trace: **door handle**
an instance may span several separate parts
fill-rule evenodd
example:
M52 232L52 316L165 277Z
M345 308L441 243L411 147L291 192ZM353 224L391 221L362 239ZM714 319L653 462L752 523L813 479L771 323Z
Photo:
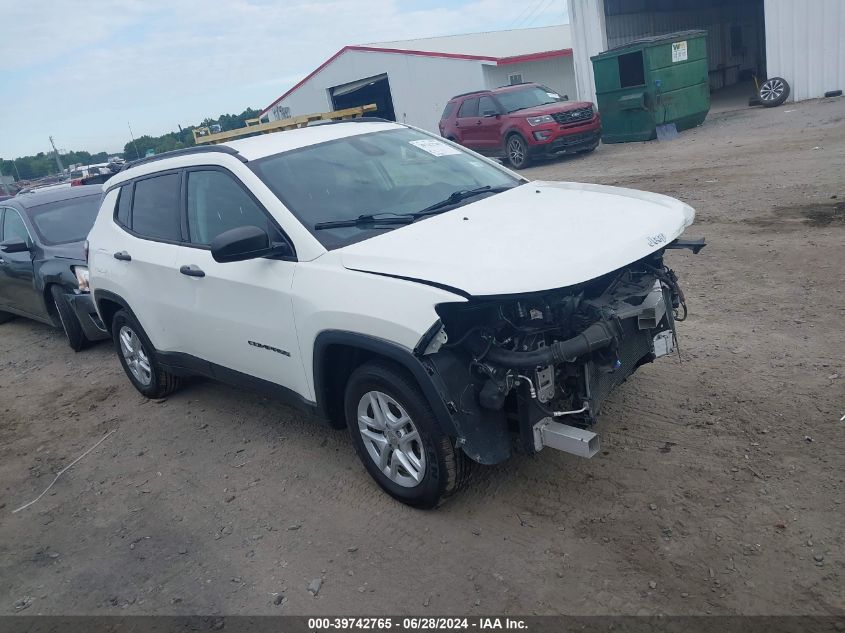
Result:
M180 273L192 277L204 277L205 275L204 271L195 265L184 265L180 267Z
M123 261L131 261L131 256L125 251L121 251L113 254L113 257L118 260Z
M476 122L476 125L482 125L482 121L480 120Z

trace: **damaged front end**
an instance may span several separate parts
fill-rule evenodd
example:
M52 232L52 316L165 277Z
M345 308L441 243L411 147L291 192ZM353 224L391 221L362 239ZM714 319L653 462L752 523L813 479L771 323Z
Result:
M473 298L466 302L438 305L440 323L417 350L452 414L464 452L477 461L488 464L501 462L511 454L512 434L517 433L523 450L531 454L548 446L590 458L599 450L598 437L591 430L608 395L641 365L672 352L676 344L675 322L686 318L686 304L673 271L664 265L662 249L625 267L582 284L561 289L513 296Z

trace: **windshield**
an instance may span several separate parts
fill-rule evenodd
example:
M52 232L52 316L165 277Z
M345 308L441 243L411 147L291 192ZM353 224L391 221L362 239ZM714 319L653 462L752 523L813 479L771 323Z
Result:
M405 128L353 136L274 155L248 163L253 170L327 249L336 248L371 237L387 230L396 230L401 225L343 227L315 230L315 225L336 221L351 220L367 214L412 214L443 200L457 191L489 186L493 188L515 186L523 181L472 155L424 133ZM480 199L473 196L467 203Z
M97 216L101 195L97 194L41 205L28 209L28 213L40 239L45 245L55 245L83 241L87 236Z
M536 86L531 86L522 89L497 93L496 97L504 109L508 112L513 112L519 110L563 101L559 94L548 88Z

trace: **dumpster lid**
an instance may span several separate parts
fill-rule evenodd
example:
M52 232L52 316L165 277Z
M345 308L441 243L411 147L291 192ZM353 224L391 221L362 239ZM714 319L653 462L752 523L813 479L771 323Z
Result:
M650 46L667 42L702 37L707 35L707 30L687 30L670 33L643 37L609 49L592 57L593 60L602 58L606 56L613 56L627 49L638 48L646 48Z

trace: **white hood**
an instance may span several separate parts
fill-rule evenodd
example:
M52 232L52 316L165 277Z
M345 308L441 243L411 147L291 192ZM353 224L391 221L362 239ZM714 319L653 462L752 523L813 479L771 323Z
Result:
M560 288L590 280L629 264L661 248L679 236L694 220L694 210L684 203L663 195L622 188L567 182L533 182L339 249L343 264L348 269L428 281L458 289L472 296L512 294Z

